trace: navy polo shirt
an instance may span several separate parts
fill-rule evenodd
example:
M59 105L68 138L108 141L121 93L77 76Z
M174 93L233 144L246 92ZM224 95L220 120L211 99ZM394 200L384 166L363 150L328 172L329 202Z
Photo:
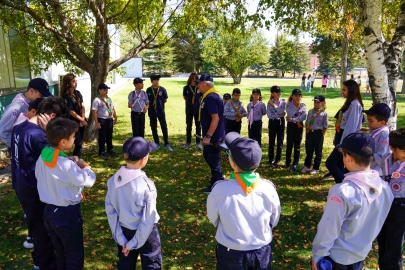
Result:
M165 88L161 86L159 88L159 92L157 96L157 99L156 108L155 110L153 105L154 101L154 95L157 91L157 89L152 89L152 87L147 88L146 92L148 96L149 102L148 116L151 117L158 117L165 116L164 106L164 100L168 98L168 96Z
M223 100L219 94L215 93L211 93L205 97L201 105L201 116L200 120L201 120L202 133L203 137L207 135L212 119L211 114L218 114L219 118L218 125L213 135L212 134L211 142L222 142L225 137L225 122L224 109Z
M43 149L49 145L45 132L37 125L27 121L26 121L14 127L12 131L11 146L11 160L13 180L13 189L17 185L23 184L36 189L37 187L37 180L35 176L35 169L36 163Z
M183 89L183 96L186 97L186 114L189 114L198 115L199 113L200 102L201 98L203 95L198 89L197 84L196 86L192 86L186 85ZM194 92L197 91L195 94L194 104L192 105L191 106L193 95L193 93L190 88L191 86Z

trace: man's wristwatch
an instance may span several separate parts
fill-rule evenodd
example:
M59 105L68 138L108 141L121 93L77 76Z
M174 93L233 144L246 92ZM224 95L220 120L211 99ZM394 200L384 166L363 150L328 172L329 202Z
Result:
M208 135L204 136L210 139L212 138L212 136L207 134Z

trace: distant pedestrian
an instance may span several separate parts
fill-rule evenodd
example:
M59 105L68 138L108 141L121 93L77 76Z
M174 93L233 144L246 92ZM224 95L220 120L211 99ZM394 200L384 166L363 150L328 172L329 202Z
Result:
M314 83L316 78L316 73L313 73L312 77L310 78L312 78L311 83L311 89L315 88L314 87Z
M332 76L331 75L328 75L328 88L330 89L333 87L331 86Z
M366 90L365 95L371 95L370 87L369 82L369 78L367 75L366 82Z
M338 88L337 77L337 76L336 73L333 77L334 85L333 87L336 91L339 87Z
M326 90L327 92L327 89L326 89L328 78L327 80L327 75L325 74L322 79L322 84L321 95L323 92L323 90L325 90L325 94L327 94Z
M306 75L304 72L302 79L301 87L300 88L301 90L305 89L305 85Z
M310 94L311 90L311 86L312 80L311 75L308 75L308 79L307 84L306 92L309 92Z

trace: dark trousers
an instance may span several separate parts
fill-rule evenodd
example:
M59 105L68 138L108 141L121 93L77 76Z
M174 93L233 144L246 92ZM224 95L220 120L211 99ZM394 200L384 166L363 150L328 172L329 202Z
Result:
M322 158L322 153L324 137L322 133L322 130L311 130L307 133L305 145L306 152L306 156L304 164L306 167L310 168L312 163L312 159L315 151L315 156L313 168L315 170L319 170Z
M313 88L314 82L315 81L311 81L311 90Z
M137 112L131 111L131 121L132 127L133 137L139 137L137 136L144 138L145 130L145 113L141 112Z
M17 196L26 215L26 220L29 232L32 238L33 238L34 248L31 254L35 265L40 267L41 270L56 269L56 260L54 252L54 247L46 229L44 225L43 216L45 205L39 198L38 190L21 183L19 183L17 187L18 189Z
M299 162L301 145L303 132L303 127L298 127L297 123L289 122L287 124L287 139L286 160L286 165L290 165L291 163L291 158L293 148L294 150L294 159L292 165L298 165Z
M84 137L85 127L83 126L84 127L79 127L78 131L75 134L75 142L74 140L75 147L73 151L73 156L77 156L80 158L81 158L82 152L82 145Z
M196 115L192 114L186 114L186 118L187 130L186 128L187 143L191 143L192 135L192 129L193 119L194 119L196 131L196 135L201 136L201 125L199 120L198 122L198 118L199 116L197 113ZM196 142L199 143L200 143L200 139L197 137L196 138Z
M256 140L259 144L261 146L262 128L262 120L256 120L258 121L253 121L252 126L248 125L248 134L249 138Z
M236 120L232 120L226 119L226 124L225 128L226 130L226 134L228 134L230 132L236 132L240 134L242 121L237 122Z
M165 116L160 116L162 117L150 117L150 124L153 136L154 142L157 144L159 144L159 138L157 130L157 120L159 120L159 121L163 135L165 145L169 144L168 135L167 125L166 121Z
M83 230L83 221L80 209L80 204L63 207L47 204L46 203L44 214L44 224L49 234L56 251L57 265L57 270L63 270L67 269L72 270L78 270L83 269L84 261Z
M216 255L217 259L216 270L221 270L271 270L272 255L271 250L271 243L258 249L245 251L235 250L230 249L220 244L217 245L216 250Z
M336 183L340 183L343 181L344 177L344 172L345 172L343 160L343 154L339 152L337 148L335 147L332 152L327 159L325 163L326 166L331 174L335 180ZM335 134L335 145L339 145L344 130L340 130L340 132Z
M405 232L405 198L399 198L394 200L384 224L377 238L378 242L379 252L379 266L380 270L396 270L403 269L403 258L402 260L403 249L402 247L404 242Z
M277 138L277 147L275 161L276 163L280 162L282 154L284 137L285 126L285 122L284 118L279 118L281 119L269 119L268 129L269 135L269 148L268 152L269 158L269 162L272 163L273 161L274 155L274 151L276 136Z
M99 148L99 154L103 152L105 152L105 144L107 144L107 152L109 152L113 150L112 140L113 132L113 120L112 118L106 119L98 118L98 122L100 123L101 127L102 128L98 130L99 134L98 142Z
M132 270L136 269L136 265L138 256L140 253L142 269L145 270L151 269L149 270L161 269L162 261L161 245L159 232L157 223L156 225L155 223L151 233L143 246L138 249L130 251L127 257L122 253L122 246L118 245L118 258L119 256L118 269L121 270ZM132 230L122 227L122 231L125 237L129 240L133 238L137 230Z
M218 148L212 145L204 145L203 151L203 155L206 162L209 165L211 172L212 177L211 178L209 182L212 186L216 181L224 179L221 168L221 150Z
M324 258L328 260L331 262L332 266L332 270L362 270L364 262L362 261L349 265L343 265L336 262L332 259L330 257L326 257Z

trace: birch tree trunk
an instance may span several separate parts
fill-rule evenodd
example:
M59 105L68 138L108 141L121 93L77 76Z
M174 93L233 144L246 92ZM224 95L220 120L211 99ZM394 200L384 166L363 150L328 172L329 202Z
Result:
M341 79L340 84L342 89L342 83L347 80L347 58L349 42L346 30L345 30L343 34L342 48L341 59ZM340 95L341 96L342 96L341 92Z
M363 25L363 36L370 87L372 92L373 103L385 103L391 108L391 115L388 124L391 130L396 129L397 116L396 97L396 85L398 81L399 71L398 73L399 59L398 54L402 55L403 47L404 34L402 29L403 19L399 18L404 16L404 4L401 5L401 9L399 13L396 32L390 45L384 42L381 23L382 0L358 0L358 6L360 11L360 15Z

